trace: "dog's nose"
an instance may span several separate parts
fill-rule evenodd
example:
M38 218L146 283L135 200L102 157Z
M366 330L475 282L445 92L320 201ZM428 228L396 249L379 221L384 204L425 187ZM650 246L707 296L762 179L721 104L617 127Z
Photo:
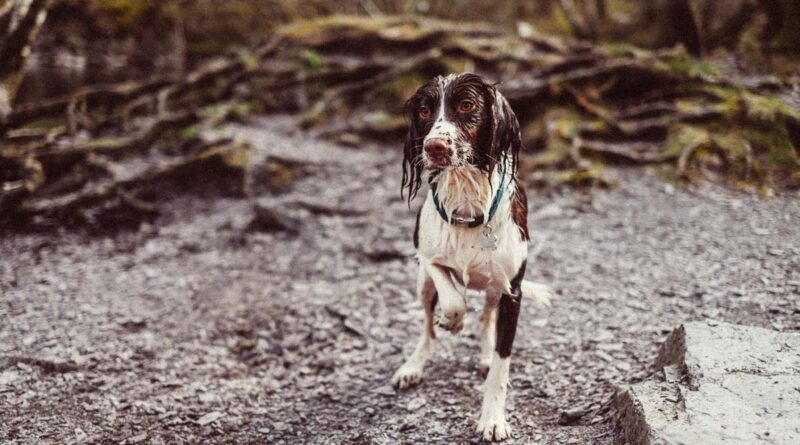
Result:
M447 145L443 139L434 138L429 140L425 142L424 146L424 150L428 156L435 158L440 158L445 156L447 152Z

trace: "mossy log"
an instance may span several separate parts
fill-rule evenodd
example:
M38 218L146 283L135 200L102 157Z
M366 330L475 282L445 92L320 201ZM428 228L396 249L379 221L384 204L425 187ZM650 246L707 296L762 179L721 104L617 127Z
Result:
M0 183L0 221L11 222L75 218L111 201L126 203L127 211L139 209L146 215L154 211L136 192L143 180L117 180L108 172L133 160L151 167L149 175L168 175L193 159L200 147L216 143L198 138L199 129L210 129L232 118L255 112L295 112L301 125L351 145L365 138L383 138L399 142L405 132L404 101L424 82L438 74L473 70L497 82L519 116L527 149L521 166L529 170L526 177L535 184L607 185L601 167L610 162L662 165L684 178L710 177L731 185L777 189L800 186L800 111L775 95L790 86L777 81L744 83L726 77L710 63L692 57L681 49L648 52L631 46L572 43L540 35L525 26L513 32L487 24L466 24L410 17L361 17L335 16L292 24L277 31L263 45L208 62L186 76L84 88L68 96L18 107L0 122ZM162 164L164 152L185 160ZM246 162L232 167L247 171Z

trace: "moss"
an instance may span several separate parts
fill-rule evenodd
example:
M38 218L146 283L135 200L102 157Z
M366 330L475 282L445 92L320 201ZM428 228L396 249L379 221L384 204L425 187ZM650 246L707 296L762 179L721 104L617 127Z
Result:
M322 101L318 101L306 109L297 116L300 125L305 128L315 127L325 122L326 117L325 114L326 104Z
M127 141L123 138L111 137L100 137L93 139L87 143L87 147L92 150L97 149L101 150L104 149L111 149L119 147L123 145Z
M289 165L279 162L270 162L266 165L266 169L269 173L269 178L270 186L276 189L283 189L292 185L299 177L298 173Z
M708 132L704 129L692 126L682 126L672 128L663 152L664 156L668 158L677 159L684 151L688 147L699 146L711 143L713 139Z
M199 136L199 132L197 126L193 125L188 127L183 131L183 136L184 140L196 140Z
M254 113L255 112L260 111L260 104L256 101L252 100L237 104L234 108L233 113L238 117L242 118Z
M764 123L771 124L782 124L785 117L795 121L800 122L800 111L778 98L761 95L757 95L749 92L743 92L740 97L748 118Z
M324 65L322 57L317 52L312 49L306 49L301 52L301 56L307 66L311 72L317 72L321 70Z
M551 168L564 163L568 158L571 147L562 139L552 139L547 142L545 150L533 155L526 155L521 158L521 169L524 171L534 171L540 168Z
M685 53L663 58L659 61L667 66L667 71L677 73L681 73L691 78L717 78L720 74L718 69L712 63L692 57Z
M357 16L333 15L330 16L298 21L290 25L284 26L278 29L278 34L282 35L305 46L314 47L324 44L334 40L345 39L351 40L381 33L402 33L406 39L418 38L420 30L415 26L404 26L397 28L392 27L404 23L396 17L385 16L373 18Z
M202 108L201 113L203 117L214 117L218 116L222 111L222 107L218 104L214 104Z
M420 86L426 83L429 79L417 72L411 72L397 77L385 83L376 89L374 95L374 99L380 103L386 104L387 108L397 111L402 111L403 105L407 99L413 95Z
M135 24L146 15L151 6L149 1L125 0L94 0L92 5L97 11L112 15L116 20L118 25L125 27L129 27Z
M551 137L554 136L564 139L571 139L578 136L581 130L588 125L585 118L576 111L562 108L563 109L557 109L547 113L544 119L546 123L551 130Z
M249 163L251 150L249 146L245 144L237 144L225 150L220 153L223 161L228 166L238 168L244 168L248 167Z
M634 57L645 58L653 56L653 52L648 50L644 49L622 42L609 42L600 45L600 48L604 50L607 55L611 57Z

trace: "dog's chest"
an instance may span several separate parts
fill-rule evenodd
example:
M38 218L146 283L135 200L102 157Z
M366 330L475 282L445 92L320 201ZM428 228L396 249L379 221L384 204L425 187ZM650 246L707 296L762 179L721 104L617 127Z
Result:
M519 267L527 252L526 243L522 241L517 227L505 215L509 210L500 208L492 226L492 236L496 242L489 243L486 239L484 226L472 228L452 225L446 222L440 217L429 198L423 207L420 217L419 245L418 253L422 259L447 268L461 285L476 290L493 290L504 291L508 289L511 278L517 273Z

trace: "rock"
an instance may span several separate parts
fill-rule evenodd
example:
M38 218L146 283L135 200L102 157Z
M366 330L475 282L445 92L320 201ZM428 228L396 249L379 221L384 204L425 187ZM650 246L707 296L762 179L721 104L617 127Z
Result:
M127 439L127 440L123 441L124 444L136 444L141 443L147 439L147 435L146 433L142 433L137 435L136 435Z
M614 400L617 410L617 424L622 439L632 445L669 444L695 445L721 443L734 445L787 444L800 443L800 412L797 408L800 404L800 368L796 366L800 352L800 334L780 333L766 329L718 322L712 326L705 322L691 322L676 328L662 346L655 363L659 375L667 376L666 381L652 380L631 386L618 388Z
M214 422L219 419L224 415L217 411L213 411L204 415L197 420L197 423L201 426L205 426L209 424Z
M566 410L562 411L559 415L558 424L563 426L566 425L573 425L580 421L581 418L588 414L590 410L584 407L579 407Z
M248 225L248 229L252 231L272 232L283 231L293 234L298 234L302 226L302 221L286 214L285 209L259 202L253 204L253 216Z
M410 411L416 411L420 408L426 404L426 400L424 398L420 397L415 397L414 399L410 400L406 408Z

